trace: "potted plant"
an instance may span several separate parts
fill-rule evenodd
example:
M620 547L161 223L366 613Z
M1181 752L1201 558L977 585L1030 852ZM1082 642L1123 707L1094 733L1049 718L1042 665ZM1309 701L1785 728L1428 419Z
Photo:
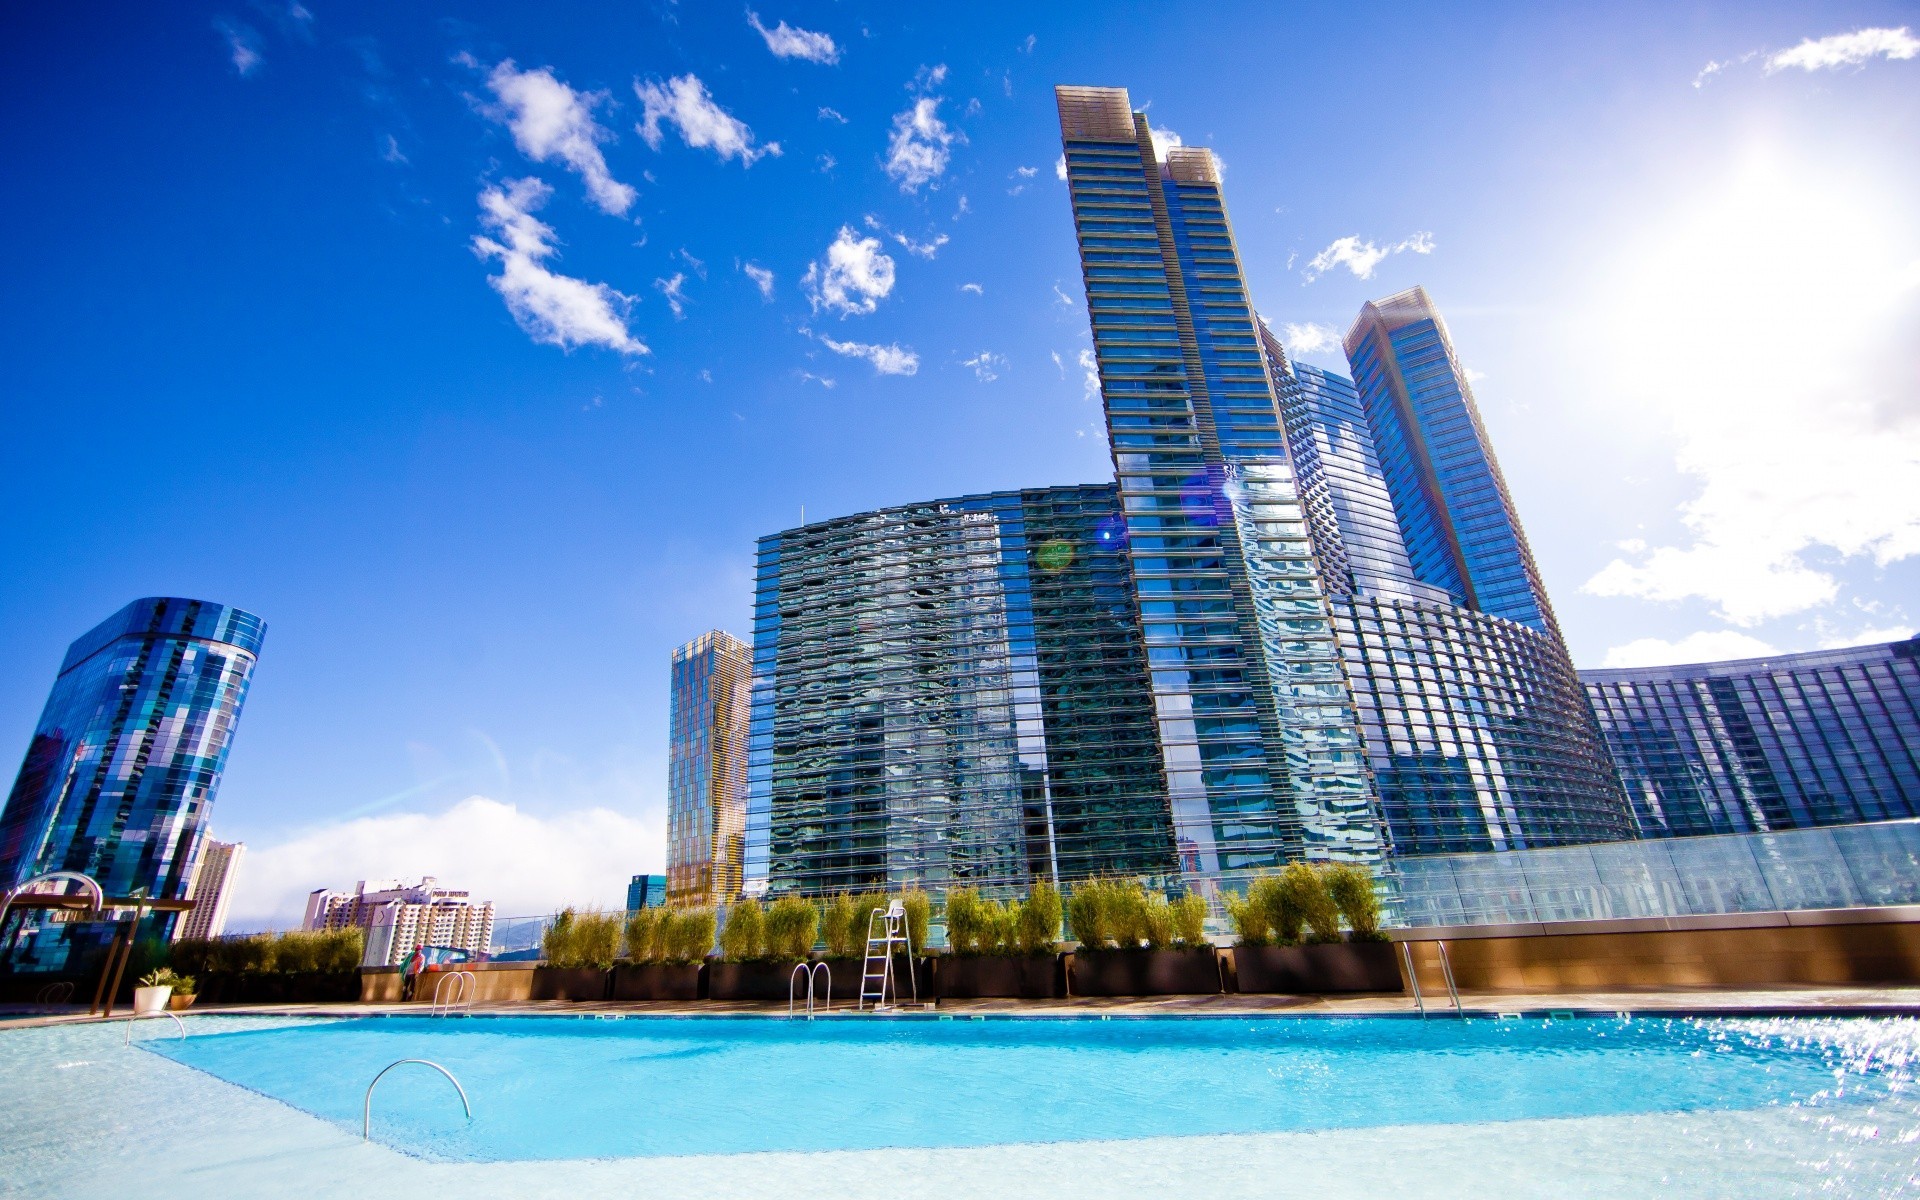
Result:
M196 980L191 976L175 974L172 985L172 992L169 998L169 1009L176 1011L181 1011L191 1007L196 999Z
M1070 961L1071 992L1077 995L1102 996L1173 994L1215 994L1221 991L1219 959L1203 930L1208 907L1203 897L1191 891L1171 900L1160 893L1149 894L1135 881L1089 880L1077 885L1068 899L1066 917L1078 946Z
M1267 992L1297 994L1401 991L1402 983L1391 945L1379 931L1379 908L1371 873L1357 864L1325 864L1318 867L1296 861L1276 876L1264 876L1252 882L1244 898L1228 898L1228 911L1240 937L1233 951L1237 990L1244 993ZM1343 938L1339 929L1343 917L1350 931Z
M557 914L543 934L544 962L535 969L529 997L536 1000L606 1000L613 966L619 954L623 923L618 915L592 910L578 912L570 907Z
M715 924L714 909L704 907L679 909L661 908L640 909L628 915L626 925L627 960L614 968L612 995L617 1000L689 1001L703 998L704 957L713 944Z
M159 1014L167 1009L169 1000L179 979L170 969L162 967L149 972L140 978L139 985L134 992L134 1015L139 1016Z
M1063 995L1065 981L1055 952L1062 909L1058 890L1044 879L1033 886L1025 900L1010 900L1004 904L982 898L974 888L955 888L945 896L949 954L941 959L938 971L939 995L943 998L973 998L996 997L1050 999Z

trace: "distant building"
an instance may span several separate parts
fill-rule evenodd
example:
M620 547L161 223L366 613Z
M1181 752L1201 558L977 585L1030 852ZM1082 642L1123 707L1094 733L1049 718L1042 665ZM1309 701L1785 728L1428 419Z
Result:
M1582 671L1581 675L1644 837L1756 832L1920 817L1920 637L1900 642L1703 664Z
M302 927L309 930L341 929L357 926L367 929L367 945L362 965L400 965L420 945L455 947L483 956L491 946L495 910L492 901L472 903L467 892L439 887L434 877L425 877L417 884L403 884L398 881L359 881L353 894L321 889L310 894Z
M666 875L634 875L628 888L626 904L627 911L634 911L645 908L665 906L667 898Z
M678 648L672 656L669 776L668 894L675 904L729 904L739 893L742 885L747 773L748 696L752 662L747 644L716 629Z
M201 939L217 937L224 933L235 872L245 850L244 843L224 843L208 839L203 844L189 883L187 898L195 903L195 908L177 922L174 937Z

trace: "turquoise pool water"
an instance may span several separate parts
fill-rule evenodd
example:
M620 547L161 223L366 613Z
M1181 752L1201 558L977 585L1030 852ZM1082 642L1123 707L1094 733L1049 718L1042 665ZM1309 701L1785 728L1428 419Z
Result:
M1880 1105L1886 1138L1920 1139L1911 1093L1920 1047L1914 1022L1859 1021L1282 1019L946 1020L511 1019L340 1019L141 1042L146 1049L358 1133L366 1081L395 1058L431 1058L457 1075L475 1104L469 1125L447 1080L425 1068L403 1067L386 1077L374 1099L374 1139L407 1154L443 1162L492 1163L536 1160L991 1146L1246 1134L1797 1107L1854 1114Z

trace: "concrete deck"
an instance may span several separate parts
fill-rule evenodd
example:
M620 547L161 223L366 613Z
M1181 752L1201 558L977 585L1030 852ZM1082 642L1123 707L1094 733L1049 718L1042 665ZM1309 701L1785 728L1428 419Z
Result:
M1490 1018L1503 1013L1543 1016L1565 1013L1581 1015L1768 1016L1920 1016L1920 986L1880 987L1801 986L1760 989L1630 990L1522 994L1468 991L1460 993L1464 1015ZM945 1000L916 1011L917 1015L1022 1017L1123 1016L1207 1016L1212 1017L1417 1015L1416 1002L1407 995L1313 996L1261 995L1201 995L1133 998L1077 998L1062 1000ZM683 1016L786 1015L785 1003L703 1001L689 1002L605 1002L521 1001L474 1004L469 1011L476 1015ZM364 1017L430 1015L427 1004L338 1004L197 1006L180 1015ZM36 1006L0 1006L0 1029L81 1023L93 1020L83 1009L48 1012ZM1427 1012L1434 1017L1452 1014L1445 994L1427 997ZM843 1004L832 1009L831 1016L854 1015ZM125 1019L124 1008L113 1019Z

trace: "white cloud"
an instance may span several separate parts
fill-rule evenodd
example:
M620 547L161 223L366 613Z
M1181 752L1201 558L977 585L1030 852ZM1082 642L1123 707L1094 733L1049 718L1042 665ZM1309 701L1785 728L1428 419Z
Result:
M823 389L832 390L836 385L836 380L830 377L822 377L803 370L797 373L799 378L803 383L810 382L818 383Z
M508 126L519 149L532 161L544 163L558 159L581 177L595 203L607 214L625 214L635 199L635 189L612 178L599 144L612 139L613 135L593 119L593 109L608 99L607 93L581 93L557 80L548 68L519 72L512 60L501 61L488 75L488 84L501 106L490 114Z
M469 891L476 900L492 900L500 916L545 915L565 906L623 908L627 884L634 873L663 864L664 829L599 806L541 817L477 794L435 814L414 813L368 816L312 828L278 844L251 844L236 876L232 924L237 928L294 927L301 917L308 892L320 888L351 889L357 880L434 876L442 885Z
M1745 658L1762 657L1778 653L1772 645L1749 635L1731 630L1710 630L1693 633L1673 642L1653 637L1641 638L1608 650L1603 665L1608 668L1688 664Z
M1052 286L1055 302L1066 309L1073 310L1078 309L1078 303L1074 297L1067 293L1056 281Z
M238 74L246 78L264 62L260 34L250 26L217 17L213 22L213 27L226 41L231 60Z
M762 37L771 53L780 58L795 58L825 65L837 64L840 51L830 35L792 27L783 20L769 30L752 10L748 10L748 18L751 25Z
M1403 241L1383 247L1355 236L1340 237L1310 260L1304 276L1309 283L1325 272L1339 266L1345 266L1356 278L1369 279L1380 262L1391 255L1410 251L1424 256L1436 249L1431 232L1416 232Z
M1097 360L1092 350L1084 348L1079 351L1077 360L1084 373L1083 382L1084 393L1089 398L1097 398L1100 394L1100 383Z
M1920 40L1913 37L1907 26L1896 28L1872 28L1816 39L1806 39L1792 49L1773 54L1766 59L1764 69L1769 73L1793 67L1809 71L1859 65L1877 57L1898 60L1912 59L1920 54Z
M984 350L969 359L963 361L963 365L973 370L978 380L983 383L995 381L1007 365L1007 358Z
M1583 585L1590 594L1674 603L1704 599L1719 618L1739 627L1822 607L1840 596L1839 567L1861 558L1882 567L1920 554L1920 410L1911 401L1911 345L1920 243L1906 208L1872 177L1815 171L1770 149L1747 151L1718 184L1709 175L1685 204L1610 253L1582 323L1610 353L1596 379L1618 420L1671 433L1677 471L1693 488L1677 512L1682 530L1646 548L1624 550Z
M952 144L960 137L937 116L941 97L923 96L916 99L910 108L895 116L885 166L886 173L897 182L902 192L911 193L936 180L943 174L950 160Z
M1057 160L1055 166L1056 177L1060 180L1064 181L1068 178L1067 169L1067 165L1064 153Z
M822 335L820 340L829 349L840 355L864 359L872 364L877 374L885 375L910 376L917 373L919 362L917 354L912 350L895 344L883 345L854 342L841 342Z
M746 167L766 155L779 156L782 150L776 141L757 147L751 129L716 104L702 82L691 73L662 83L635 81L634 90L643 105L643 121L635 127L651 148L658 150L662 142L662 120L677 127L684 142L692 148L712 148L722 161L738 157Z
M818 109L818 117L822 120L831 120L841 124L846 124L849 120L834 108L823 106Z
M821 261L810 265L802 281L815 311L824 308L844 316L871 313L877 308L878 302L889 295L895 283L895 262L881 250L879 239L872 237L859 237L851 227L843 226Z
M1711 77L1721 72L1730 64L1724 61L1711 60L1697 74L1692 85L1696 89L1701 89Z
M921 242L901 233L890 230L875 217L870 214L863 219L867 227L876 231L886 233L898 244L912 254L932 260L939 250L951 240L948 234L939 234L929 241Z
M384 140L385 144L381 154L383 161L397 165L406 165L409 161L407 157L402 151L395 137L391 135L385 135Z
M489 278L490 285L502 296L516 321L535 341L568 349L583 345L602 345L626 354L647 354L648 347L631 336L622 314L633 299L603 284L593 284L549 271L541 262L555 254L553 229L531 215L551 196L551 189L539 180L528 178L509 182L505 188L487 188L479 197L484 225L499 235L499 239L476 235L471 244L480 258L501 260L501 272Z
M972 282L960 284L958 290L975 295L984 295L984 290L981 284Z
M1164 161L1168 150L1185 145L1179 133L1169 130L1150 127L1149 132L1156 159Z
M681 319L684 315L684 307L687 301L683 290L686 278L685 273L676 273L669 278L656 278L653 286L663 294L675 319Z
M1015 174L1020 177L1025 178L1032 178L1038 174L1038 167L1022 166L1016 168Z
M1339 331L1324 324L1310 322L1304 324L1284 323L1280 330L1280 340L1290 355L1301 356L1332 352L1342 347L1342 337Z
M741 267L742 272L752 281L759 290L764 299L769 300L773 297L775 281L774 272L749 261Z

